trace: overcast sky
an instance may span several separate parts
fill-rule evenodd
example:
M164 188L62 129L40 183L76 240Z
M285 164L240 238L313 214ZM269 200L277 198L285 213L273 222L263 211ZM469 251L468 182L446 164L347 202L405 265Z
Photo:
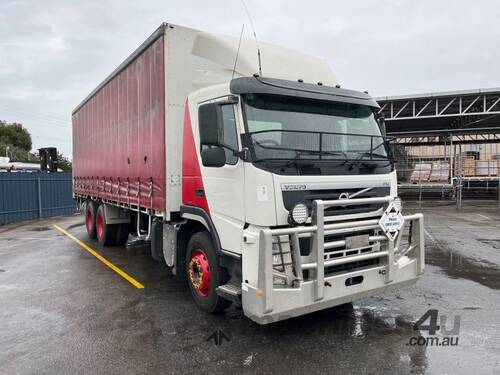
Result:
M300 50L325 57L333 68L342 86L355 89L368 90L373 96L379 96L500 86L500 3L496 0L395 0L389 1L355 0L246 0L260 40ZM35 148L54 145L71 158L71 110L163 21L174 23L204 30L238 36L243 22L249 38L249 23L240 0L143 0L139 1L117 0L0 0L0 119L21 122L31 131Z

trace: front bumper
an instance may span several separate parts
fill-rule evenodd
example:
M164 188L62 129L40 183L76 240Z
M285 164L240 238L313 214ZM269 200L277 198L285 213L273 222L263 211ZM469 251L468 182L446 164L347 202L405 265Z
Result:
M378 218L368 218L324 224L324 210L331 207L369 203L391 203L395 198L388 196L384 197L327 201L315 200L311 226L306 226L261 230L259 236L259 261L257 286L242 282L242 295L243 309L246 316L261 324L265 324L350 302L388 290L414 284L424 269L424 237L423 214L416 214L405 216L405 225L410 224L408 241L407 245L402 245L403 229L393 241L378 230ZM370 230L378 231L368 238L369 245L355 249L350 239L358 233L365 233ZM337 266L351 265L370 260L377 260L376 264L362 266L352 270L348 269L340 272L329 272L325 277L325 271ZM299 238L310 237L310 252L308 256L301 256ZM276 270L276 256L284 260L281 271ZM337 236L335 241L327 241L332 235ZM339 235L344 236L345 240L338 240ZM275 282L281 279L283 286ZM275 250L278 246L280 250L279 255ZM331 257L332 251L335 250L335 257ZM284 243L287 247L283 251Z

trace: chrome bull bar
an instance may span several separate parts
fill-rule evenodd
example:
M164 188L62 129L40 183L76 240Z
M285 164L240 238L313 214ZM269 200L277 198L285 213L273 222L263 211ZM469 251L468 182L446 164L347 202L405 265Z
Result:
M324 271L326 267L373 259L386 257L385 284L392 283L396 265L395 260L396 254L400 257L412 252L416 261L416 275L423 273L424 263L424 226L422 214L415 214L404 216L405 223L410 222L410 235L409 246L405 249L399 249L403 232L402 229L393 241L384 234L367 237L370 243L387 243L386 249L363 254L345 256L338 258L325 260L325 250L346 247L346 240L341 240L325 242L325 236L360 232L370 230L379 229L379 218L373 219L325 224L324 217L324 211L332 207L380 203L389 204L394 201L394 197L387 196L383 197L333 200L326 201L320 200L313 201L313 208L311 225L276 229L264 229L260 231L259 250L259 264L258 287L263 294L264 302L264 313L273 312L273 293L275 273L273 269L273 237L282 236L289 236L291 255L295 282L303 282L303 270L315 270L314 287L314 299L318 301L324 299L325 278ZM313 258L312 262L302 263L300 251L299 238L311 237L310 248Z

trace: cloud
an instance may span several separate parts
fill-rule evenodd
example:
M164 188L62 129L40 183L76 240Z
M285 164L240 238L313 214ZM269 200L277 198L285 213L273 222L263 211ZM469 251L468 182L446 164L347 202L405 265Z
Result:
M368 91L375 96L500 86L500 29L497 25L500 8L495 0L486 0L473 4L465 0L420 1L400 0L385 2L370 0L347 1L291 0L245 0L254 22L259 39L325 57L334 69L342 86ZM246 24L246 36L250 37L249 22L240 1L230 0L199 1L147 0L140 1L106 0L67 1L63 0L29 1L3 0L0 4L0 118L24 123L32 133L35 147L55 145L67 155L71 154L70 112L73 108L162 22L166 21L218 33L239 35L242 22Z

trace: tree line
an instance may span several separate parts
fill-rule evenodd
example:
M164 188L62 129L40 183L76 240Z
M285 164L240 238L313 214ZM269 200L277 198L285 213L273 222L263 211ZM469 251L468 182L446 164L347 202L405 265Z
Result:
M10 123L0 120L0 156L6 156L10 158L10 161L23 162L30 162L39 161L38 155L32 152L32 138L29 132L22 124L14 122L15 123ZM65 171L71 171L72 167L71 161L58 152L58 167Z

